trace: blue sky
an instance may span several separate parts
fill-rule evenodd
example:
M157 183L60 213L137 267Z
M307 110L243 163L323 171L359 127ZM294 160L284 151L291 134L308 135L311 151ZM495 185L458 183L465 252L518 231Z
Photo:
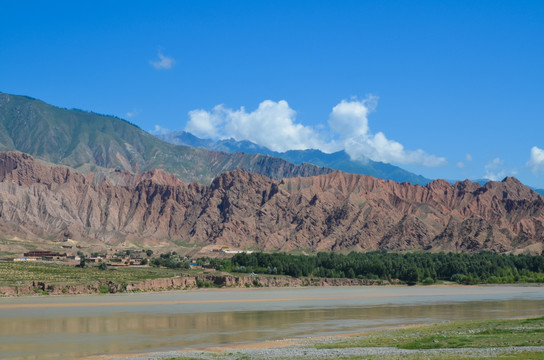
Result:
M0 2L0 91L31 96L61 107L78 108L123 117L145 129L191 130L203 136L246 138L278 150L313 147L328 151L345 149L354 157L386 161L431 178L462 179L516 177L529 185L544 189L544 1L258 1L86 2Z

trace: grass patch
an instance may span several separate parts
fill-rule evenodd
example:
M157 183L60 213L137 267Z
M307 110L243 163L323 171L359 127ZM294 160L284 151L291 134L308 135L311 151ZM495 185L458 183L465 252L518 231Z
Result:
M376 355L368 356L358 356L347 358L351 360L362 359L375 360L387 358L389 360L434 360L481 359L481 355L472 354L466 353L468 354L432 354L427 353L423 354L412 354L394 355L380 356ZM524 351L519 352L500 352L496 355L486 356L482 359L489 360L519 360L523 359L536 360L544 360L544 352Z
M457 348L473 348L535 346L544 346L544 317L526 319L475 321L458 322L417 327L418 328L379 331L369 335L330 344L317 344L317 348L379 347L395 347L401 349L434 349Z

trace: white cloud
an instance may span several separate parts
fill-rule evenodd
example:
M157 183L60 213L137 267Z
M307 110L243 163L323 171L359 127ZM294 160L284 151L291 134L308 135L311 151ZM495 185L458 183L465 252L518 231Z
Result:
M155 125L154 129L153 129L148 132L154 135L162 135L166 134L170 132L170 130L166 128L159 125Z
M506 172L502 167L504 163L503 159L497 158L496 158L486 165L485 166L485 172L484 178L492 181L496 181L500 180L506 176Z
M129 118L131 118L136 116L140 113L139 112L138 110L132 110L134 111L130 111L126 113L126 117Z
M367 117L370 111L366 104L366 100L360 101L349 101L343 100L333 108L328 121L330 127L333 132L339 135L341 139L345 139L365 135L369 132L368 121Z
M457 168L463 169L468 167L468 166L465 162L461 161L460 161L456 163ZM465 161L470 163L471 162L473 161L473 158L471 154L467 153L465 156Z
M534 145L531 149L530 158L526 165L532 170L535 174L539 172L544 172L544 150L539 148L535 146Z
M376 96L368 99L360 101L354 100L348 101L344 100L334 107L329 118L329 125L332 131L338 134L340 143L344 145L345 150L353 160L362 160L369 158L375 161L380 161L389 163L412 164L422 165L428 167L444 166L447 162L445 158L429 154L420 149L416 150L405 150L403 145L397 141L388 139L382 131L372 135L368 123L368 115L373 109L377 100Z
M211 111L201 110L194 110L189 112L189 120L184 129L200 137L217 139L232 138L239 140L248 140L276 151L284 152L288 150L319 149L325 152L331 152L345 149L352 159L364 161L368 159L390 163L415 164L431 167L446 165L446 158L428 154L422 150L406 150L401 143L387 138L384 133L380 132L373 134L369 127L368 116L375 108L377 101L377 97L370 97L364 100L343 100L333 108L329 118L328 137L324 135L327 131L320 126L313 128L296 122L296 112L283 100L278 102L266 100L261 103L255 111L247 112L243 106L238 110L232 110L221 105L215 106Z
M211 138L233 138L237 140L249 140L272 150L281 152L293 149L300 149L317 148L326 149L330 147L324 143L320 134L310 127L295 122L296 112L290 108L287 102L283 100L276 102L269 100L264 100L255 111L247 112L243 106L238 110L229 109L221 105L215 106L210 112L203 110L194 110L189 112L189 121L184 129L200 137Z
M185 130L199 137L216 139L221 137L222 127L224 126L223 105L218 105L210 112L203 110L193 110L189 112L189 117L190 119L186 125Z
M171 69L176 62L173 58L169 57L163 55L161 51L159 49L158 56L159 60L154 61L152 60L149 61L150 63L154 68L159 70L164 69Z

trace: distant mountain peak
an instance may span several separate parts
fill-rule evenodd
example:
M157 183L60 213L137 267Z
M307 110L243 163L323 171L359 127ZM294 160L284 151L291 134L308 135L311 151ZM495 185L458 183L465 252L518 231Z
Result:
M369 159L361 160L353 160L344 150L329 154L316 149L294 150L289 150L285 152L276 152L247 140L238 141L234 139L220 140L202 139L197 137L190 133L183 131L177 131L172 133L156 136L161 139L172 144L189 146L227 152L229 153L240 152L251 154L260 154L272 156L280 158L298 165L305 163L322 167L341 170L345 172L372 176L385 179L393 180L399 182L407 182L420 185L427 185L431 180L419 175L414 174L394 165L381 162L376 162Z

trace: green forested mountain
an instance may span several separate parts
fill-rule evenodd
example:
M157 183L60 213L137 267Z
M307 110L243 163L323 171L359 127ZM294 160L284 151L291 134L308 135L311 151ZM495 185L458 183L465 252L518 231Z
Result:
M232 154L169 144L147 133L131 123L115 117L77 110L62 109L28 97L0 93L0 151L20 151L49 162L68 166L83 171L96 171L102 169L123 169L136 172L157 168L162 168L176 175L185 181L196 181L208 183L220 173L237 168L266 175L273 178L280 178L288 176L308 176L331 172L331 170L311 165L296 166L282 159L255 154L251 155L239 153Z

